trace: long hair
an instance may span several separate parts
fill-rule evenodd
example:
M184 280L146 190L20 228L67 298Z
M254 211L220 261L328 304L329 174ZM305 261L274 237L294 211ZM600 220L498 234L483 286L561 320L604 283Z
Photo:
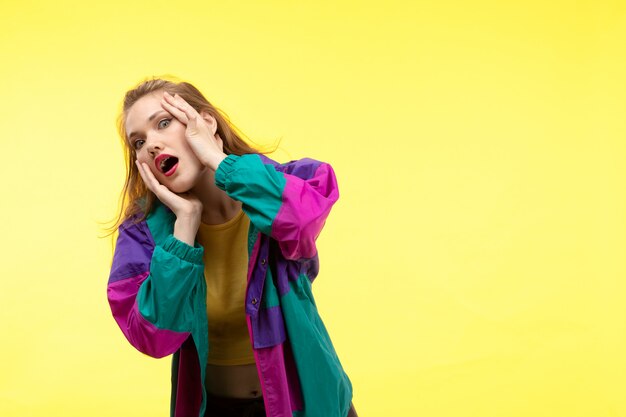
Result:
M138 100L147 95L154 92L166 91L172 95L178 94L198 112L207 111L217 122L217 132L223 141L223 150L225 154L243 155L263 152L252 147L242 139L244 135L234 126L223 112L210 103L196 87L189 83L172 81L160 78L153 78L142 82L132 89L126 92L123 102L122 110L117 119L117 127L123 146L126 165L126 176L120 199L120 207L114 224L108 229L111 235L127 219L134 217L137 223L144 220L152 209L156 198L154 194L146 188L135 164L135 152L128 140L125 127L126 117L129 110Z

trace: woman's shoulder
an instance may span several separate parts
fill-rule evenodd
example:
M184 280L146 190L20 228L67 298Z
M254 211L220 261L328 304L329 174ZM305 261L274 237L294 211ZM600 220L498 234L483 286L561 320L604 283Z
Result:
M297 176L304 179L313 178L320 168L324 168L332 170L331 166L326 162L307 157L297 159L282 163L276 161L262 154L258 154L261 159L264 163L273 165L277 170L288 174Z
M152 204L146 216L145 210L139 210L132 214L126 217L119 227L119 232L130 233L139 233L147 235L152 238L155 242L159 242L165 239L168 235L172 233L175 220L175 214L166 206L156 199Z

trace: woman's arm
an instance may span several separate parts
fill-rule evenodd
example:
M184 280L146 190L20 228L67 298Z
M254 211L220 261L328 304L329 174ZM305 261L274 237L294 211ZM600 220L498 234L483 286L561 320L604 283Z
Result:
M309 258L316 255L315 241L322 228L332 206L338 198L339 194L334 173L330 165L310 159L305 159L288 163L284 169L277 170L273 164L264 162L259 155L226 155L223 151L223 142L217 133L217 121L207 113L200 114L181 97L164 93L161 105L182 123L186 125L185 138L200 161L210 169L215 170L215 183L232 198L242 202L244 211L248 214L252 222L264 233L273 237L279 242L282 253L288 259Z
M273 164L264 162L261 156L251 154L242 156L230 155L219 164L215 176L216 185L228 193L230 197L242 202L244 209L252 221L261 231L277 240L283 254L287 259L310 258L317 254L315 241L322 229L333 204L338 200L339 193L334 171L329 164L306 158L286 164L284 173L278 170Z
M170 234L161 245L155 245L145 221L137 224L127 221L120 228L107 289L108 300L114 317L129 342L140 351L150 356L159 358L174 353L188 337L194 327L194 315L192 299L193 293L200 290L203 282L202 247L190 247Z

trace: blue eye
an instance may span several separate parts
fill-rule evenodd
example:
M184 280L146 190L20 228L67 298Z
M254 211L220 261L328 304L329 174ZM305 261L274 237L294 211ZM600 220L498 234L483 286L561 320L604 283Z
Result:
M144 142L146 141L139 139L135 141L134 140L133 145L134 149L136 150L140 149Z
M163 128L167 127L171 123L171 119L163 119L159 121L158 126L159 128Z

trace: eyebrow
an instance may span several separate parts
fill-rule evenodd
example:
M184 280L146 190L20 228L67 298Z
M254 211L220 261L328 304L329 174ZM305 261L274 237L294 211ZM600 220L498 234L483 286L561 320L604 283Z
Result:
M161 109L152 114L152 115L148 117L147 121L149 122L153 120L159 113L164 112L166 113L166 111L162 109ZM127 139L130 140L130 138L139 133L134 131L127 135Z

